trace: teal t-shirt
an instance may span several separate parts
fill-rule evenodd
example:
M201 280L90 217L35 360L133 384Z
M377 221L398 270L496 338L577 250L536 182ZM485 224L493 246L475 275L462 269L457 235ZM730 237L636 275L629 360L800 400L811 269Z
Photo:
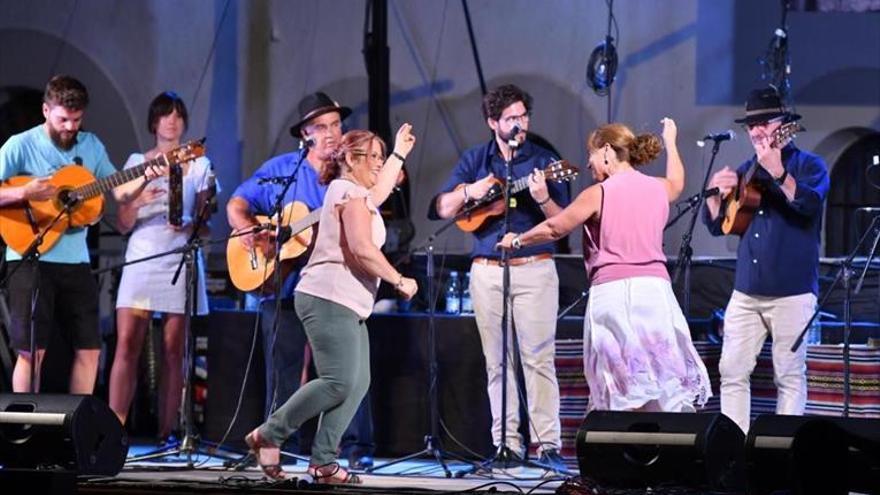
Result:
M59 149L51 140L41 124L28 130L10 137L0 148L0 181L15 176L28 175L36 177L50 176L65 166L75 163L75 158L81 159L82 165L97 178L102 178L117 172L110 160L104 146L94 134L83 131L78 132L76 144L69 150ZM85 228L67 229L67 231L50 250L40 257L41 261L59 263L85 263L89 261ZM19 254L8 248L6 248L6 259L12 261L21 259Z

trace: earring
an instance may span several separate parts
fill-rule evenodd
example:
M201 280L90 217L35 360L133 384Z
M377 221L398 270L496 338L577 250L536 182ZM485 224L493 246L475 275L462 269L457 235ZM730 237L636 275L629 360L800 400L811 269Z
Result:
M608 163L607 154L607 148L604 153L604 164L607 166L609 162Z

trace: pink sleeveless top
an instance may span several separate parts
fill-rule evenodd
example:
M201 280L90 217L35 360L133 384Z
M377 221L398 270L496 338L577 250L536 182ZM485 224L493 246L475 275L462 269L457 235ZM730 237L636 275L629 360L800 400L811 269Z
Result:
M669 280L668 270L665 265L666 257L662 250L663 230L669 214L668 196L664 184L658 179L634 170L615 174L601 183L603 192L600 221L591 220L584 224L583 249L587 273L592 285L596 285L626 278L641 276L654 276Z

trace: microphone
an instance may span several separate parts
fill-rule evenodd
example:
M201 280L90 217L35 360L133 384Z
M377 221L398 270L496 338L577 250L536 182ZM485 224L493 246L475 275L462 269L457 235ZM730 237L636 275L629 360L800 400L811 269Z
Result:
M703 199L720 194L720 187L714 187L712 188L706 189L687 198L678 202L678 204L689 203L695 205Z
M291 181L291 178L288 176L275 176L273 177L266 177L257 179L257 183L261 185L269 183L274 184L284 185Z
M718 187L714 187L705 190L700 193L703 198L705 198L720 194L720 188Z
M508 145L512 148L517 148L521 144L516 140L516 136L523 130L517 122L511 129L506 140Z
M315 146L316 142L315 138L311 136L307 136L301 140L300 145L300 149L306 148L307 149L312 147Z
M79 156L75 156L73 159L74 163L77 165L82 166L83 164L83 159Z
M707 134L701 139L697 141L697 145L701 147L705 146L705 141L709 141L720 142L731 140L735 140L737 134L731 128L726 131L712 134Z
M258 267L258 260L256 254L256 250L254 246L250 250L249 254L250 266L252 270L256 270Z

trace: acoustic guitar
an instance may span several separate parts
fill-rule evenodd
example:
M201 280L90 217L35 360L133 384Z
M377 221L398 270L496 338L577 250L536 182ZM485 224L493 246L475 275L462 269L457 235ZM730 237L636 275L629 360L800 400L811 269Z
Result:
M504 214L504 205L503 201L504 185L503 181L497 178L492 178L493 185L482 199L467 201L461 211L469 211L455 222L462 231L469 232L474 232L483 226L489 218ZM560 160L550 163L543 171L547 181L562 182L573 180L578 175L578 169L572 166L565 160ZM529 174L513 181L511 185L510 194L512 195L528 188ZM464 184L460 184L455 190L463 189Z
M47 229L57 217L58 221L47 231L38 249L39 254L44 254L54 246L67 229L93 225L99 221L103 213L105 201L103 194L116 187L134 180L144 175L147 169L155 167L167 167L193 160L204 155L205 149L203 140L192 141L134 167L128 168L97 180L90 171L81 165L67 165L56 172L48 181L58 189L55 197L41 201L29 201L0 207L0 235L9 247L21 255L25 253L39 233ZM16 176L0 183L0 187L13 187L22 186L34 180L34 176Z
M738 185L722 199L721 209L724 215L721 227L723 233L729 235L743 235L747 229L754 216L756 210L760 207L762 195L762 186L754 180L754 176L760 165L756 158L749 168L739 179ZM790 122L782 125L773 133L771 146L775 148L782 148L804 128L796 122Z
M232 236L227 243L227 261L230 277L235 287L243 291L253 291L259 289L263 294L272 290L270 279L276 268L275 259L271 252L266 252L258 248L251 250L246 248L239 238ZM281 245L282 281L294 263L283 263L297 258L307 251L312 241L313 235L312 226L320 220L321 207L310 212L304 203L294 201L285 206L281 213L283 235L290 237ZM278 222L278 215L270 217L259 214L256 219L260 226L274 232ZM251 229L247 229L234 230L234 234Z

